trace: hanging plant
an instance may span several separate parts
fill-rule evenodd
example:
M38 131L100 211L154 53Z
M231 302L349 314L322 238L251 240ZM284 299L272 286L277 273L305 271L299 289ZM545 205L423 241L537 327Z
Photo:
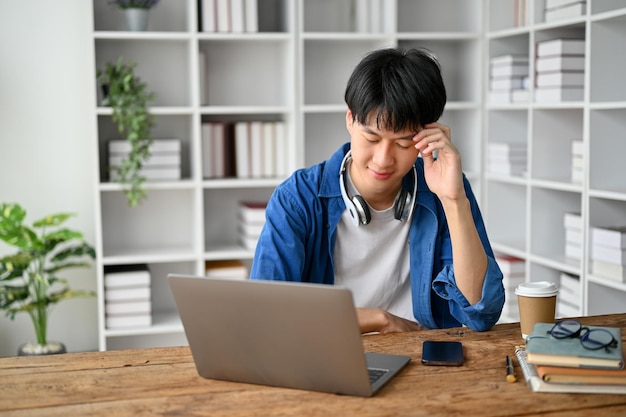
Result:
M106 62L103 70L98 70L97 77L102 84L105 95L102 105L112 107L113 112L112 119L117 125L118 131L131 143L131 150L118 167L111 167L112 178L124 185L124 191L131 207L139 205L147 195L144 185L146 178L141 175L141 169L145 160L150 156L149 148L152 143L150 134L154 121L154 116L149 113L147 104L154 100L155 94L149 91L146 83L133 73L137 64L130 62L124 63L121 56L115 64Z

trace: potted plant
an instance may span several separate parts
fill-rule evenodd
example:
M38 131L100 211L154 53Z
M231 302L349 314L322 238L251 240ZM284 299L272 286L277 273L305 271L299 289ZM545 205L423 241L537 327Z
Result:
M148 11L160 1L158 0L112 0L111 3L116 5L123 9L126 16L128 28L131 31L144 31L147 29L149 16Z
M147 84L134 74L136 63L130 62L125 64L121 56L115 64L107 62L103 70L98 70L97 77L102 84L105 96L102 102L103 106L111 106L113 111L112 120L117 124L118 130L131 144L131 149L128 155L122 162L120 167L112 168L111 176L125 186L124 190L130 206L137 206L146 196L146 192L143 186L146 179L142 176L140 171L144 162L150 155L149 148L152 143L150 134L154 121L154 116L148 112L148 103L154 100L155 96L153 92L148 91Z
M18 354L25 355L60 353L65 352L65 346L61 343L49 341L47 337L48 320L51 309L55 304L63 300L76 297L93 297L95 293L88 291L79 291L70 289L67 280L59 275L68 268L89 267L88 258L95 259L95 250L84 241L80 232L60 227L72 214L60 213L47 216L33 223L31 228L23 223L27 212L17 203L3 203L0 207L0 239L19 250L16 253L0 258L0 309L5 311L7 316L13 320L18 313L27 313L31 318L36 336L36 343L27 343L21 346Z

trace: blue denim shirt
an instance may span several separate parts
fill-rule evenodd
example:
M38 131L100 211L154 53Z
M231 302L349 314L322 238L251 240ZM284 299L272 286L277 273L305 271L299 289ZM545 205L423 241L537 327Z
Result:
M258 242L250 275L251 279L281 280L329 284L334 284L334 247L337 225L346 207L340 192L339 173L342 160L350 146L346 143L326 161L305 169L299 169L275 189L266 209L266 222ZM428 328L446 328L464 325L473 330L482 331L490 329L500 317L505 298L501 272L494 258L479 208L469 183L464 176L464 185L478 233L488 257L488 265L483 286L482 299L472 306L456 286L454 274L451 241L443 208L437 196L429 190L424 179L422 158L418 158L416 164L418 187L415 209L409 235L410 253L410 275L414 317L419 323ZM404 181L406 187L411 179L407 176Z

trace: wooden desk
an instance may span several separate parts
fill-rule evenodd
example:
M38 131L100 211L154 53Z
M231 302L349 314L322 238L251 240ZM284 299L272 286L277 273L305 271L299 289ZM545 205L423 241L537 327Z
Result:
M552 416L626 415L626 395L532 393L526 385L521 372L515 361L518 383L505 382L505 355L514 356L514 346L521 342L519 324L505 324L483 333L462 329L434 330L400 334L363 336L366 350L410 355L414 360L374 398L362 398L203 379L197 375L188 347L141 349L117 351L77 353L43 357L13 357L0 359L0 414L15 416L119 416L158 415L193 416L360 416L438 416L461 415L484 416L509 416L545 414ZM428 367L421 364L421 345L425 339L463 341L466 361L462 367ZM626 314L581 318L584 324L620 326L626 336Z

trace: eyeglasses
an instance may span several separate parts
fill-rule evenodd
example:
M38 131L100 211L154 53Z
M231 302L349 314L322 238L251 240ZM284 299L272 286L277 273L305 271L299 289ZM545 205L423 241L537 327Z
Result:
M583 347L590 350L595 350L604 349L608 351L611 348L616 348L618 344L617 340L613 337L612 333L605 329L589 329L588 327L584 327L581 323L575 320L564 320L556 323L547 333L558 339L573 338L579 338Z

